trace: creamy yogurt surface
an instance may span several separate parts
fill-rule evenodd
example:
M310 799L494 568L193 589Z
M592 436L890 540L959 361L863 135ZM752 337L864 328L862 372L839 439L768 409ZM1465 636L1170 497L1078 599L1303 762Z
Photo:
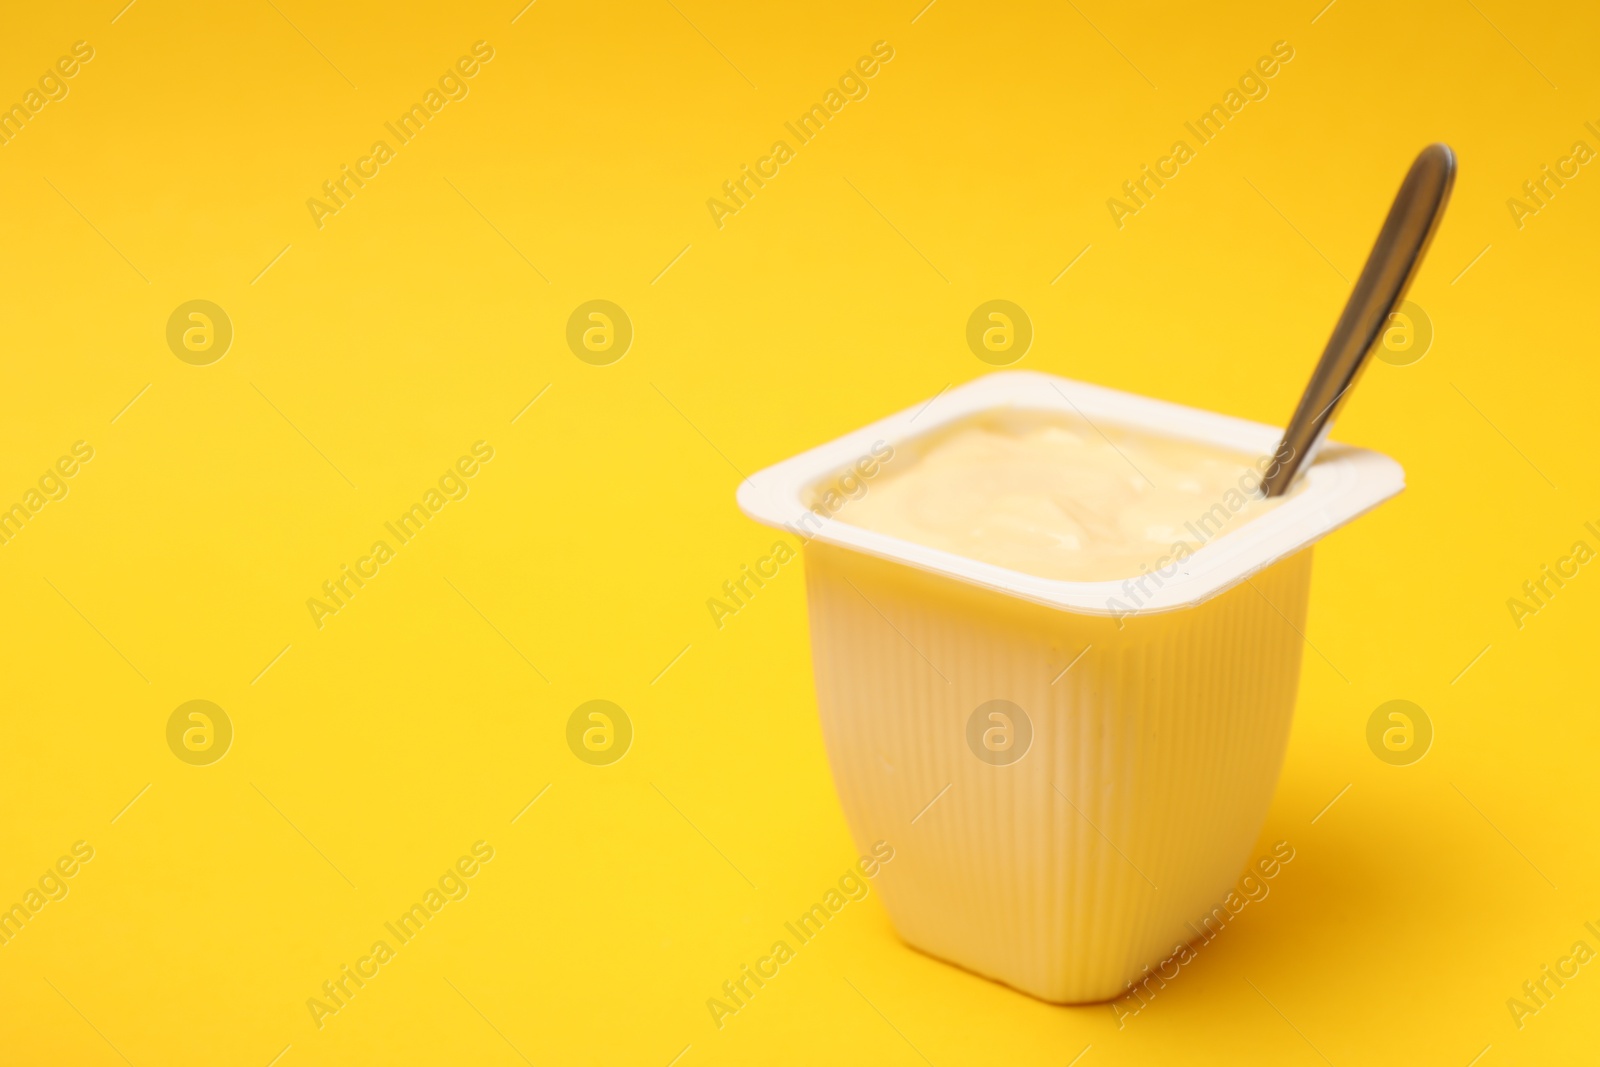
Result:
M1156 435L1051 412L994 412L951 426L902 447L858 498L846 501L834 517L846 523L1040 577L1073 581L1122 580L1180 561L1214 539L1237 530L1288 498L1261 499L1256 486L1271 460L1192 441Z

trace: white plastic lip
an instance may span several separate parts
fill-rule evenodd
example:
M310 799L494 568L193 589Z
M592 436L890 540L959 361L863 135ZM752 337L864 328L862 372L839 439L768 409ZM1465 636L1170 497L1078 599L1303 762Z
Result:
M806 507L807 491L821 479L838 475L883 441L897 448L949 425L989 411L1006 409L1066 413L1084 418L1097 427L1111 426L1217 445L1259 457L1276 449L1282 430L1268 425L1033 371L1002 371L985 376L764 469L739 486L736 500L745 514L758 522L794 533L805 542L814 539L1066 611L1120 617L1189 608L1219 594L1275 562L1297 552L1399 492L1404 486L1404 471L1394 459L1372 451L1329 443L1301 475L1302 489L1274 509L1202 545L1169 576L1135 591L1127 580L1078 582L1037 577L820 516Z

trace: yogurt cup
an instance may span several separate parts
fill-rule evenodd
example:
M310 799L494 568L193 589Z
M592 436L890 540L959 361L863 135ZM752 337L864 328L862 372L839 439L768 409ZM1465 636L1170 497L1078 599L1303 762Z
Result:
M1234 885L1262 828L1286 747L1299 675L1313 542L1403 489L1401 466L1375 452L1328 444L1289 500L1201 545L1192 555L1120 581L1075 582L1041 578L895 538L838 520L836 502L870 483L882 463L913 462L918 440L967 419L1004 410L1048 413L1265 456L1279 444L1274 427L1039 373L994 373L767 468L740 485L737 502L752 519L794 533L804 545L815 679L824 739L844 813L857 846L888 840L897 857L878 879L886 908L900 936L916 948L1051 1002L1080 1003L1113 999L1179 946L1199 938L1203 921Z

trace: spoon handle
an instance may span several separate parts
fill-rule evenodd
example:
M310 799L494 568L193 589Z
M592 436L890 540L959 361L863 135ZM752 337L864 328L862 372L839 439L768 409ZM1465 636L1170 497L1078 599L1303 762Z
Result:
M1391 315L1401 303L1427 249L1450 196L1456 169L1455 155L1447 145L1435 143L1426 147L1415 160L1402 184L1368 258L1275 453L1276 464L1262 480L1262 490L1268 498L1287 492L1299 470L1308 465L1323 443L1342 402L1356 382Z

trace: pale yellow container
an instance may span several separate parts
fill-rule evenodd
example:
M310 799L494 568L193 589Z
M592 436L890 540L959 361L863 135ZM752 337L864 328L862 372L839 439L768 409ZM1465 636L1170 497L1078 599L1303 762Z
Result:
M845 525L814 507L816 485L878 450L902 448L944 425L996 408L1067 411L1093 421L1219 444L1253 454L1271 452L1279 432L1269 427L1038 374L1007 372L985 378L768 469L740 487L740 505L752 516L803 538L816 681L824 738L845 816L858 845L885 839L897 852L878 879L886 908L900 935L914 947L1052 1002L1108 1000L1186 941L1239 877L1265 818L1287 744L1301 660L1313 541L1403 487L1399 465L1374 453L1328 445L1293 499L1204 546L1135 605L1122 582L1071 583L1035 578Z

